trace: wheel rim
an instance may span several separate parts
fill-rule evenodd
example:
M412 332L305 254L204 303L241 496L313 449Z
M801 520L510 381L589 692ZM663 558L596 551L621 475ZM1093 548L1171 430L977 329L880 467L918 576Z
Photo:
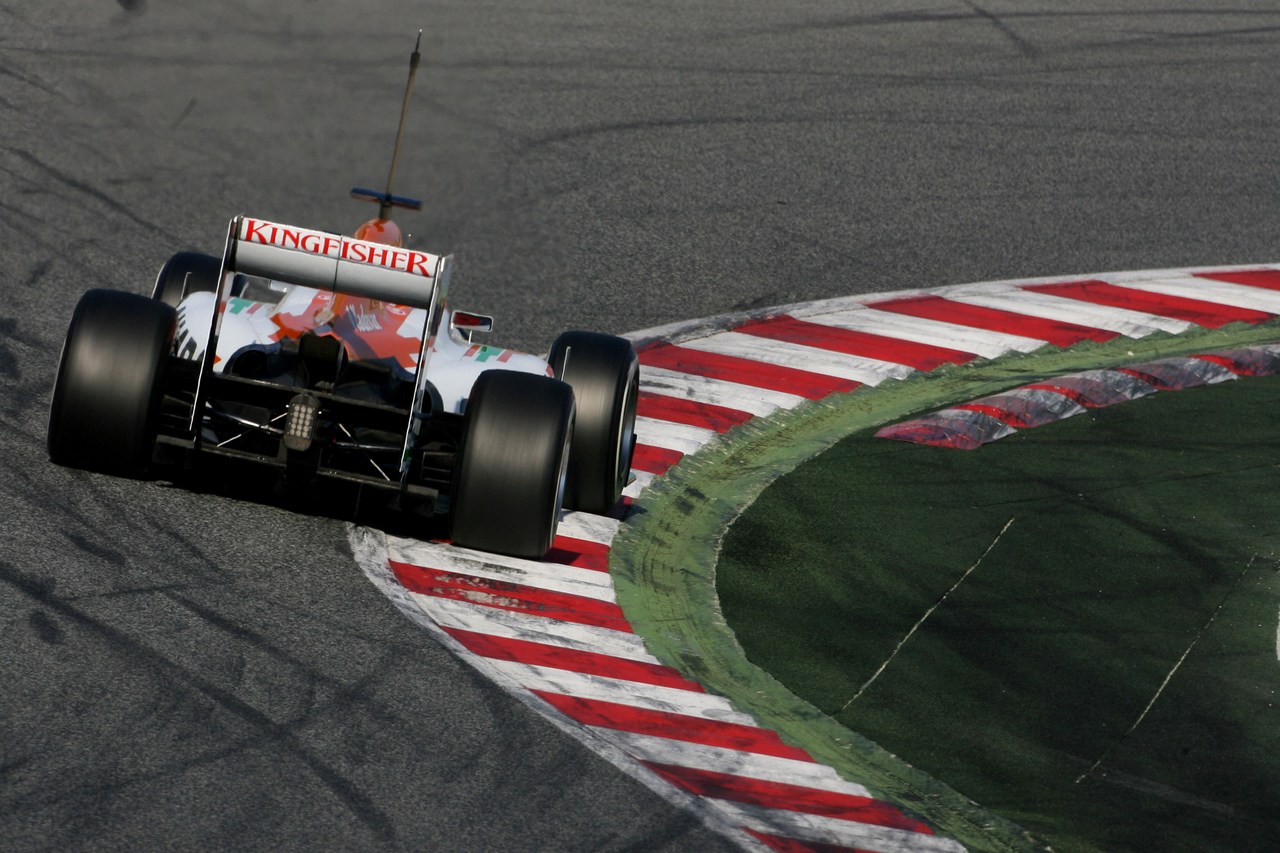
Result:
M569 455L573 434L573 423L566 431L564 443L561 451L555 499L553 503L550 530L550 539L554 540L567 489L569 462ZM548 541L548 547L552 544Z
M638 386L638 366L636 371L628 380L625 387L623 403L621 407L621 422L618 429L618 437L616 449L615 491L620 493L627 484L631 466L631 450L634 444L636 397Z

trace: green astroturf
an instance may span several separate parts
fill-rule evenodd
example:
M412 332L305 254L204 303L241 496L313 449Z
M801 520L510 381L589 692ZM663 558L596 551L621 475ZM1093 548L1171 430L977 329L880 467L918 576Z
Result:
M848 436L767 487L725 535L715 577L723 615L751 661L848 729L1060 850L1280 850L1280 666L1276 625L1280 602L1280 378L1248 378L1211 387L1163 393L1016 434L972 452L874 439L869 428Z

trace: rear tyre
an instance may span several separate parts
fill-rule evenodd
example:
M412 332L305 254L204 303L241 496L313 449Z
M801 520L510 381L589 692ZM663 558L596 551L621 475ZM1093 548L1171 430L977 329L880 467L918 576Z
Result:
M59 464L130 476L141 476L145 471L155 446L164 372L173 344L176 325L176 310L167 304L133 294L107 290L91 290L83 295L76 307L65 340L53 392L47 436L49 459Z
M557 337L548 358L556 377L573 387L577 412L575 431L571 453L565 506L592 513L607 513L617 502L628 481L633 450L639 373L637 356L630 342L622 338L593 332L569 331Z
M541 559L551 547L563 499L570 444L574 429L574 397L569 385L547 377L504 370L484 371L475 383L467 405L465 434L451 506L451 537L456 545L526 558Z
M152 298L176 308L185 296L198 292L213 292L217 290L218 278L221 268L221 260L215 257L193 252L182 252L174 255L163 265L157 277L153 290Z

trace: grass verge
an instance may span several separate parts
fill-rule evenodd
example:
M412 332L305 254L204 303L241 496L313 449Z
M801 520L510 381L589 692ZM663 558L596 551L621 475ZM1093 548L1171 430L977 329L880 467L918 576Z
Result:
M677 466L642 497L636 521L625 526L613 545L611 565L624 609L655 655L718 693L849 778L926 819L944 833L979 851L1037 849L1042 843L1013 822L981 806L850 729L795 694L748 660L721 614L715 587L715 566L723 532L767 485L845 436L913 414L1066 372L1272 341L1278 336L1276 324L1271 324L1085 345L945 369L809 404L787 414L746 424Z

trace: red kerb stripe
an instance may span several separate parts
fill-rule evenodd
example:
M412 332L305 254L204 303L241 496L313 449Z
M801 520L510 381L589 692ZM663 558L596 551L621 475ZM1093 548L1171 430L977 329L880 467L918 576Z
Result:
M658 475L665 473L667 469L679 461L684 456L681 452L671 449L637 443L632 457L631 468Z
M805 751L787 744L774 732L757 727L706 719L695 716L645 709L623 704L575 697L544 691L533 692L570 717L583 724L718 747L803 761L813 761Z
M1262 270L1198 273L1197 277L1260 288L1280 291L1280 270L1266 269Z
M696 692L706 692L701 685L685 679L674 669L661 665L530 641L495 636L446 626L444 630L472 652L483 657L557 669Z
M793 394L811 399L820 399L832 393L852 391L861 384L854 381L803 370L774 365L745 358L701 351L677 346L663 342L656 342L640 348L639 359L643 365L724 380L746 385Z
M1119 336L1116 332L1060 321L964 303L937 296L924 295L869 303L867 307L928 319L1047 341L1055 346L1066 347L1084 340L1103 342Z
M1045 390L1062 395L1070 399L1078 405L1085 407L1097 407L1097 404L1087 398L1080 392L1054 384L1050 381L1036 383L1025 386L1028 390Z
M1121 287L1097 279L1053 284L1029 285L1024 289L1080 301L1143 312L1172 318L1215 329L1232 322L1260 323L1270 319L1274 315L1263 312L1229 306L1202 300L1174 296Z
M1225 356L1214 354L1195 354L1190 357L1216 364L1238 375L1249 375L1237 361Z
M991 405L976 403L964 403L951 408L979 412L989 416L1009 426L1017 428L1023 428L1027 427L1027 422L1017 414Z
M870 798L810 788L798 785L762 780L707 770L674 765L643 762L668 781L697 795L863 823L929 834L934 832L928 825L906 816L896 807L888 803Z
M796 319L786 314L771 318L751 321L735 328L736 332L909 366L918 370L929 371L945 363L963 364L975 358L976 354L944 347L902 340L866 332L844 329Z
M388 561L401 584L411 592L466 602L553 619L631 633L632 629L621 609L614 603L566 593L545 590L521 584L471 576L393 561Z
M1118 367L1116 371L1136 378L1152 386L1161 391L1169 391L1182 390L1185 386L1168 382L1165 378L1154 373L1149 373L1133 367Z
M554 538L552 548L547 556L546 560L570 566L597 571L607 571L610 545L560 535Z
M709 429L722 433L751 419L753 415L747 412L693 400L648 392L641 392L637 399L637 414L645 417Z

